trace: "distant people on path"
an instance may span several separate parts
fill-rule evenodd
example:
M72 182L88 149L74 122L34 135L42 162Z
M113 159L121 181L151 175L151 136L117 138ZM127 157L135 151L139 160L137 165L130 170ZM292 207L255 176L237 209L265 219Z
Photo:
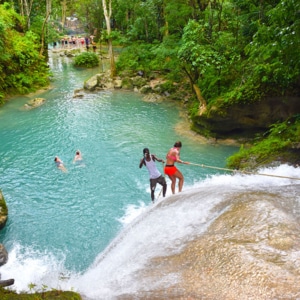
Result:
M67 172L67 170L64 165L62 160L57 156L55 156L54 161L58 169L62 170L63 172Z
M180 152L182 145L181 141L177 141L174 145L168 152L166 156L166 164L164 170L165 174L168 175L171 181L171 188L172 194L175 194L176 179L178 179L179 180L178 185L178 191L181 193L184 182L184 177L180 171L176 168L175 163L176 162L184 164L190 164L189 162L185 162L180 159Z
M80 47L83 48L84 47L85 41L84 37L80 37Z
M88 52L89 50L90 45L89 47L90 44L90 38L89 37L85 37L85 41L86 49Z
M157 158L154 154L150 154L150 152L148 148L143 148L143 153L144 157L140 160L139 168L142 168L143 165L147 167L149 174L150 180L151 198L153 203L155 199L155 191L157 183L158 183L162 186L163 190L163 197L165 197L167 188L166 180L165 179L159 171L156 166L155 161L156 161L164 163L164 160Z
M93 52L96 53L97 46L95 42L93 40L92 43Z

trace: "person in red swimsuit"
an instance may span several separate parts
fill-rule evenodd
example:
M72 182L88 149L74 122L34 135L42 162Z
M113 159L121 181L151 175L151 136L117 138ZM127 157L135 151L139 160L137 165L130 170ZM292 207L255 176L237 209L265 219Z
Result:
M176 179L178 179L179 180L178 185L178 191L181 192L182 190L183 185L184 181L184 178L181 172L176 168L175 163L176 162L184 164L190 164L189 162L185 162L180 159L180 150L182 146L182 142L179 141L175 142L174 147L169 150L166 156L166 164L164 170L165 174L168 175L171 181L171 186L172 194L175 194Z

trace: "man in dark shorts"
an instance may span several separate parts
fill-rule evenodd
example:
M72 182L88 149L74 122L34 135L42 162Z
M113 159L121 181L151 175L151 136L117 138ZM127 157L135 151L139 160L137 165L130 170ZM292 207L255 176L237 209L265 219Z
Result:
M152 202L154 202L156 185L158 182L163 188L163 197L165 197L167 188L167 186L165 178L159 171L156 166L155 161L161 162L163 163L165 162L161 159L157 158L154 154L150 154L150 152L148 148L143 148L143 153L144 157L140 160L139 169L140 167L141 169L144 164L147 168L149 173L150 181L151 196Z

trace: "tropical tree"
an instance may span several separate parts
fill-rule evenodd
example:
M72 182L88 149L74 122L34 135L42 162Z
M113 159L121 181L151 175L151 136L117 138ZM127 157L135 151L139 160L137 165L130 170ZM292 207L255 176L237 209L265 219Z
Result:
M0 99L10 92L23 94L32 91L38 87L44 86L48 84L48 68L44 58L39 55L40 44L38 35L37 35L31 31L26 31L26 20L18 14L16 12L7 2L3 5L0 5L0 49L1 53L0 60Z
M110 76L113 77L116 75L116 68L113 50L112 38L111 33L111 27L112 7L112 0L106 0L102 0L103 10L104 15L106 23L107 38L108 44L108 49L110 61L110 72L111 72Z

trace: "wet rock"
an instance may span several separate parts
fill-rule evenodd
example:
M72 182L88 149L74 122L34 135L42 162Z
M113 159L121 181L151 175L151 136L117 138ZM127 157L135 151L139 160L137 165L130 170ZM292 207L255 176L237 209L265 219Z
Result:
M7 263L8 259L8 253L6 249L3 244L0 244L0 266L1 266Z
M41 98L35 98L27 102L24 106L26 109L33 109L38 107L44 104L46 100L47 99Z

